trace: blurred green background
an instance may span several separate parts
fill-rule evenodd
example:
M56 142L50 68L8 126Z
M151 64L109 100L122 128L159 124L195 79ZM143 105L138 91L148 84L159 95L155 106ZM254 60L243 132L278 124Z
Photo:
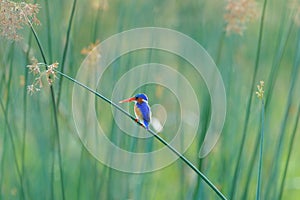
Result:
M111 0L61 1L57 0L45 1L37 0L41 10L38 15L41 25L35 27L44 49L48 63L59 62L59 71L64 64L64 73L75 78L78 69L86 56L81 51L97 41L102 41L114 34L134 28L145 27L160 27L173 29L191 37L205 48L218 66L224 82L227 98L227 115L223 131L217 145L207 157L200 159L198 155L210 118L210 97L203 79L187 62L175 55L157 50L141 50L123 56L108 68L101 83L101 90L106 96L111 91L120 77L134 66L149 62L165 63L177 70L188 79L196 92L198 98L201 114L197 136L184 155L204 173L228 199L255 199L258 171L258 157L262 102L255 96L256 86L260 80L265 80L265 101L264 142L261 199L297 199L300 194L300 164L298 147L300 143L298 133L300 88L299 77L300 49L299 24L299 6L296 1L275 0L271 1L257 1L257 17L246 23L246 29L240 34L225 32L227 24L224 18L228 2L215 0L163 1ZM60 92L60 103L56 113L53 112L53 103L49 87L45 87L39 92L31 96L27 94L26 88L34 79L26 67L33 56L43 63L40 51L29 27L25 26L19 33L24 38L16 43L0 36L0 184L1 192L0 199L70 199L219 199L217 195L187 166L180 160L158 171L142 174L125 173L107 167L97 160L85 149L77 135L72 115L72 96L73 82L60 77L54 82L53 89L55 99ZM98 117L110 139L115 142L122 141L119 145L126 149L145 152L162 147L160 143L152 138L142 139L122 136L122 132L114 122L110 106L97 98ZM172 138L180 120L180 103L168 89L152 83L139 88L137 92L145 92L149 97L149 105L160 104L165 107L168 118L161 136L169 142ZM264 18L261 24L264 3L266 3ZM247 9L235 11L247 15ZM72 24L70 19L73 5L74 9ZM55 126L55 117L58 122L58 132ZM245 5L253 0L243 0ZM59 87L62 79L61 93Z

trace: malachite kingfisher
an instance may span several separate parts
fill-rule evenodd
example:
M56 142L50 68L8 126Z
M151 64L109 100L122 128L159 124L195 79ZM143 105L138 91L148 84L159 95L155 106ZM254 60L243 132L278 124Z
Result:
M135 120L140 120L140 121L144 126L147 129L149 129L149 125L151 120L151 112L150 108L148 104L148 98L145 94L141 93L140 93L138 94L137 94L133 97L121 101L118 103L130 102L134 101L135 103L134 108L134 112L137 119Z

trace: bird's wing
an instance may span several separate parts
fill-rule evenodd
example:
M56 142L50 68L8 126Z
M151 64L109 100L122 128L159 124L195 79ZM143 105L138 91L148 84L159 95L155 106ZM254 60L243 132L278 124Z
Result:
M143 116L143 119L147 121L148 122L150 122L151 114L150 108L148 104L145 102L141 104L140 105L139 107Z

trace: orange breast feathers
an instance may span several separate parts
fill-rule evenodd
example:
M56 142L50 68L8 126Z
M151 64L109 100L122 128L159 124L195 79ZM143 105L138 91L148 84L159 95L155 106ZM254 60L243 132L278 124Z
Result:
M142 113L139 108L135 105L134 106L134 112L136 116L136 118L140 119L138 120L143 120L143 116Z

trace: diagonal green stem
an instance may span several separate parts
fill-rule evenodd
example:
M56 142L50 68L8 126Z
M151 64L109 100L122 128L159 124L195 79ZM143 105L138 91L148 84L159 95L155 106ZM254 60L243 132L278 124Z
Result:
M217 188L210 180L183 155L173 147L167 143L167 142L151 129L145 129L163 144L166 146L174 153L186 164L200 176L213 190L221 199L225 200L226 198ZM143 127L144 127L142 123L136 120L136 118L112 101L101 94L69 76L59 71L55 70L57 73L73 82L78 85L89 91L97 96L114 107L132 120L139 125Z

